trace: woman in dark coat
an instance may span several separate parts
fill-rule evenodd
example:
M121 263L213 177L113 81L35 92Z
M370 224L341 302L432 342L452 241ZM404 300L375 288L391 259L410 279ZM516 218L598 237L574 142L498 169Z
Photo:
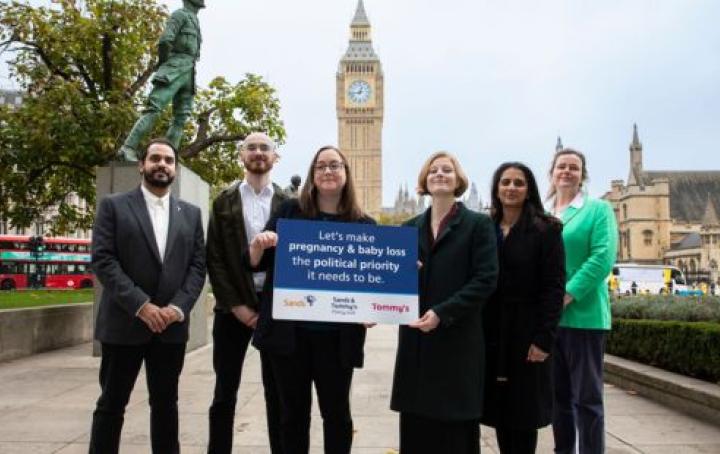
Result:
M418 181L418 192L432 196L432 206L423 214L405 223L418 228L419 242L419 300L421 317L407 326L400 327L399 340L390 408L400 412L400 451L404 454L479 454L479 420L482 410L484 367L484 351L482 325L482 306L495 289L497 273L496 239L491 220L485 215L471 211L455 200L466 190L468 180L456 159L448 153L440 152L431 156L422 168Z
M551 423L553 398L551 353L557 325L562 311L565 280L562 223L544 212L535 178L529 168L520 162L503 163L495 172L492 185L492 216L496 226L500 272L498 286L484 312L487 358L485 397L485 409L482 420L483 424L495 427L501 454L526 454L535 452L537 440L537 429Z
M276 320L272 319L275 246L277 242L276 226L279 218L335 222L376 223L362 212L357 201L349 163L339 149L327 145L319 149L314 156L299 198L286 201L269 220L265 231L255 236L250 244L249 253L250 265L267 271L257 326L253 342L256 347L268 355L277 385L281 409L281 440L283 454L307 454L309 450L309 437L312 387L314 383L323 424L324 452L328 454L350 454L353 432L353 424L350 407L350 393L353 369L362 367L366 327L362 324L325 322Z

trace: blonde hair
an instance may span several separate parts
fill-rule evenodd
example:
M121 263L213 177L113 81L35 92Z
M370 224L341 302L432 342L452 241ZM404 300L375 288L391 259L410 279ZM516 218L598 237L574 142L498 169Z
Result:
M454 197L459 197L467 190L469 183L468 178L457 158L447 151L439 151L432 154L425 162L421 168L418 178L418 183L416 191L419 195L428 195L430 194L427 187L427 178L429 174L432 163L439 158L446 158L450 160L453 165L457 178L457 186L454 192Z

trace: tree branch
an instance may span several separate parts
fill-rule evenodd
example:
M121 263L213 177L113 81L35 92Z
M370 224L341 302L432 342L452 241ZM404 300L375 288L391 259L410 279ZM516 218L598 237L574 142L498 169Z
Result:
M102 34L102 55L103 77L103 86L105 91L109 91L112 89L113 73L112 75L113 67L113 60L112 37L107 33Z
M247 136L244 134L233 134L231 135L217 135L201 140L197 139L180 151L180 155L184 158L192 158L198 155L202 151L207 148L218 143L229 142L235 142L243 140Z
M72 163L60 161L49 161L41 167L31 170L28 174L27 182L27 186L30 186L34 181L40 177L45 173L55 167L65 167L74 169L79 171L90 177L94 177L93 173L85 167Z
M57 67L51 60L47 54L37 43L28 41L16 41L30 47L30 48L35 50L34 51L47 67L51 73L57 75L61 77L67 81L71 81L71 76L66 72Z
M92 79L84 66L79 60L74 63L76 63L78 70L88 89L91 94L96 98L98 97L97 89L95 83Z
M198 119L198 130L197 132L196 141L200 140L201 141L206 139L209 127L209 121L211 114L217 110L217 107L213 107L199 114Z
M146 84L150 77L155 71L157 64L156 60L152 60L148 66L132 84L127 90L125 94L126 98L130 99L134 96L136 92Z

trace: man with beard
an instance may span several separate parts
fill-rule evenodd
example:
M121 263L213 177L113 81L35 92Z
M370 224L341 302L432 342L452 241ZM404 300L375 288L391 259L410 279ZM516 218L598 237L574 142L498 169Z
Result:
M278 158L275 142L264 133L255 132L247 136L240 146L240 156L245 172L245 180L232 185L221 193L214 201L208 229L207 252L209 276L216 302L213 332L214 347L213 362L216 378L214 396L209 412L209 454L230 454L232 446L234 417L244 358L258 318L259 296L265 281L265 273L253 273L243 258L253 237L263 230L272 212L287 196L281 188L270 181L270 173ZM281 453L279 427L279 403L269 363L261 352L261 367L266 401L267 421L271 452L275 454Z
M96 322L95 337L103 345L99 379L102 390L93 415L89 453L94 454L113 454L118 452L125 409L141 366L144 361L151 413L150 424L152 453L179 454L178 427L178 379L183 366L190 313L205 283L205 257L203 228L200 209L170 195L170 186L176 174L176 150L168 140L154 138L137 164L142 180L141 186L127 193L115 194L105 198L99 204L93 229L92 262L94 272L103 286Z

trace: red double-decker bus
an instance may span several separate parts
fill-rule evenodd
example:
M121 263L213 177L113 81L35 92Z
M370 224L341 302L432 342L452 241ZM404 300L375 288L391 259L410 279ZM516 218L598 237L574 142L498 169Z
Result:
M5 290L32 288L72 289L89 288L93 286L93 276L90 269L90 241L86 239L65 238L57 237L38 237L14 235L0 235L0 289Z

